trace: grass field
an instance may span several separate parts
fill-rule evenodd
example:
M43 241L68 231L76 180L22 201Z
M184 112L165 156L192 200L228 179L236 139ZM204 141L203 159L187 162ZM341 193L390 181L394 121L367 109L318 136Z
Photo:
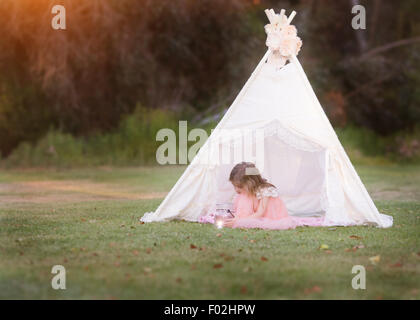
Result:
M106 168L59 170L46 169L8 170L0 173L0 299L8 299L288 299L420 299L420 166L358 166L357 169L380 211L394 216L394 226L388 230L371 227L301 228L284 231L277 231L216 229L211 225L183 222L141 224L138 220L144 212L154 210L182 172L184 168ZM66 290L52 290L52 265L63 265L66 269ZM351 281L354 276L351 272L353 265L363 265L366 269L366 290L352 290ZM321 251L320 245L329 246Z

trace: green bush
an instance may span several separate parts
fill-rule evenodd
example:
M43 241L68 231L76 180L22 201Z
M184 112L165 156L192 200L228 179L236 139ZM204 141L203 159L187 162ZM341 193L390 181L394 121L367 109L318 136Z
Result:
M420 162L420 126L410 131L402 131L386 137L378 135L370 129L352 126L348 126L344 128L337 128L336 132L340 140L353 163L364 164L384 164L392 162L403 163L407 163Z
M6 158L1 160L1 167L45 167L52 166L61 167L111 165L115 166L140 165L156 165L156 151L161 142L156 140L156 133L163 128L168 128L174 130L178 138L179 119L185 119L192 118L193 113L189 109L187 114L182 114L160 109L147 109L138 105L134 113L123 117L118 128L110 133L96 133L87 137L77 137L53 128L43 137L35 143L26 142L22 143ZM368 129L351 126L335 129L338 136L353 163L374 165L385 164L392 162L404 163L411 162L420 162L420 126L413 131L401 132L392 136L383 137ZM215 121L209 121L204 127L208 134L215 125ZM188 130L194 129L195 125L188 121ZM189 142L190 145L196 142Z
M70 134L54 129L50 130L43 138L33 144L26 142L22 143L13 151L11 155L2 161L4 166L19 166L23 167L38 166L63 166L102 165L148 165L156 163L155 156L156 149L161 142L156 141L156 133L162 128L170 128L177 132L178 128L178 120L175 114L164 110L154 109L148 109L138 106L134 113L123 118L118 129L110 133L97 133L87 137L75 137Z

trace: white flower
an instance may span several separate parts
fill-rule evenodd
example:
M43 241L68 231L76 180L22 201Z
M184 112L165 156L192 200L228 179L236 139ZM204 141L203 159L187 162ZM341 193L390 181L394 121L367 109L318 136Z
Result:
M280 34L278 33L272 33L268 34L266 42L267 47L268 47L273 51L279 50L283 40Z
M297 37L289 37L287 38L283 38L280 44L279 50L281 55L288 57L292 57L291 56L296 54L297 49L298 45L298 41Z
M297 35L297 31L296 27L292 25L288 25L287 18L283 17L281 20L279 15L270 23L265 26L265 31L267 34L266 46L270 49L272 53L269 58L269 63L276 65L277 68L281 68L291 57L298 54L302 46L302 41Z
M281 31L280 31L282 36L285 37L297 37L297 30L295 26L293 25L289 25L282 27Z
M288 24L287 20L288 20L286 16L285 15L281 16L279 15L281 14L277 14L273 17L272 22L272 24L282 27Z
M301 39L299 37L295 37L297 38L297 45L295 53L295 55L299 55L298 54L301 48L303 43Z
M277 50L278 51L273 51L271 55L269 56L268 61L269 63L274 65L276 68L280 68L284 66L286 64L287 60L287 58L281 55L279 51Z

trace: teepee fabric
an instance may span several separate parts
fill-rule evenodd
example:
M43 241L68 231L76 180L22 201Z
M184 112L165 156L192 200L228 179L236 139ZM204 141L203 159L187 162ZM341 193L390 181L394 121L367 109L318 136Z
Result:
M321 106L296 56L301 44L300 39L293 43L299 46L291 51L291 56L282 56L280 66L278 57L272 58L277 52L270 45L268 50L235 100L204 145L156 211L147 213L140 219L145 222L176 220L198 221L201 216L214 211L217 203L224 203L232 201L234 190L228 179L230 171L236 163L243 161L253 161L259 168L263 177L276 186L291 215L300 216L324 216L324 226L373 225L384 228L392 226L394 218L379 212L357 174ZM271 23L278 21L289 24L294 13L285 20L270 10L266 11ZM258 152L264 156L259 163L256 159ZM285 66L283 60L290 60ZM279 15L284 17L284 10Z

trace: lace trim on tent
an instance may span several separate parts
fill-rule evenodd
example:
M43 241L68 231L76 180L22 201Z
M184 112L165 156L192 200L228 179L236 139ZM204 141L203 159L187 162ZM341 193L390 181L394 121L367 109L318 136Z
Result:
M276 135L282 142L298 150L309 152L318 152L324 149L322 146L310 141L303 137L298 134L299 133L294 132L289 128L284 127L277 119L267 125L264 129L264 137Z
M252 135L256 135L256 131L262 130L264 138L275 136L285 144L297 150L309 152L318 152L326 149L325 147L304 137L292 129L283 125L279 120L274 120L266 125L248 130L244 129L239 129L241 133L239 134L233 129L226 129L227 131L221 131L215 135L209 143L210 144L216 143L225 144L229 144L235 141L243 139Z

